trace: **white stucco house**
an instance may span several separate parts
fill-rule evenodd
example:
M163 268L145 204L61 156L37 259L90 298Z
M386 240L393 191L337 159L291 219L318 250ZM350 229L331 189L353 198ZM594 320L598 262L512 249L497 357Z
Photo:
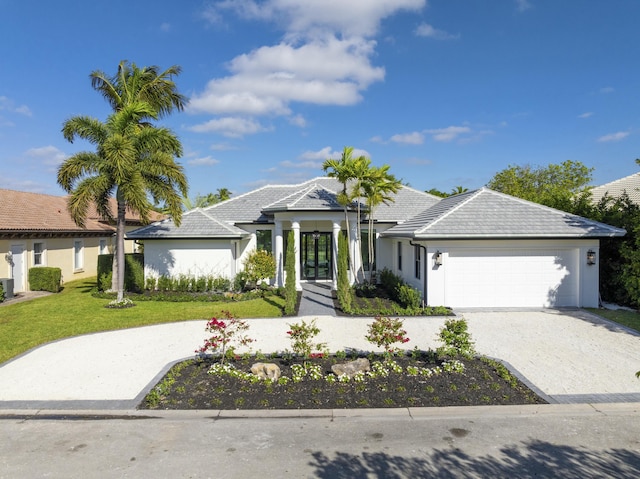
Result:
M388 268L420 291L427 305L457 307L597 307L599 238L625 235L623 230L483 188L443 199L403 186L390 204L382 204L374 210L376 270ZM342 186L333 178L319 177L299 184L266 186L204 209L196 209L185 213L179 228L169 218L128 233L127 237L144 243L145 275L217 275L232 278L243 269L244 258L257 247L271 251L276 259L277 271L274 284L284 284L284 261L287 232L293 231L297 260L295 266L298 289L305 281L324 281L336 284L338 235L345 230L344 210L335 199ZM349 213L352 258L357 258L356 227L367 232L366 213L361 224L356 226L355 204ZM354 270L359 271L361 266L355 263ZM363 238L363 251L368 248Z

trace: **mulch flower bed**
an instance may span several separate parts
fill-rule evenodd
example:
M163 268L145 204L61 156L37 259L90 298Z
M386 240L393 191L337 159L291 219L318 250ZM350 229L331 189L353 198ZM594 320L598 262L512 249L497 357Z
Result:
M386 369L388 374L379 373L359 381L355 379L343 383L334 376L332 383L325 379L332 374L332 364L348 362L353 359L333 356L306 359L298 358L238 358L227 362L235 370L247 373L255 362L277 363L283 376L289 379L276 382L265 380L254 382L225 374L209 374L210 367L220 361L212 359L195 359L176 364L138 406L142 409L325 409L348 408L379 408L538 404L546 402L511 375L499 364L482 358L460 359L464 366L464 372L445 372L441 361L431 352L393 357L402 372ZM318 380L308 376L298 382L293 381L296 365L299 371L306 361L306 366L322 373ZM372 366L384 364L384 357L370 357ZM407 368L423 369L423 373L410 375ZM433 374L424 374L427 369L436 370Z

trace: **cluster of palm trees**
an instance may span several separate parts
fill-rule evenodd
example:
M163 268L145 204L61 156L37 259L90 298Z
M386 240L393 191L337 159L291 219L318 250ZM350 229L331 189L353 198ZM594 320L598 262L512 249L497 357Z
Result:
M92 87L104 97L113 110L104 122L88 116L75 116L65 121L62 130L65 139L73 143L77 137L95 146L95 151L83 151L70 156L58 169L57 180L60 186L69 193L68 209L75 222L82 227L85 223L89 209L93 204L103 219L116 222L116 249L114 257L114 287L117 291L117 302L124 301L124 253L125 211L137 213L143 222L147 222L155 204L162 204L178 226L181 222L182 210L182 198L187 196L188 185L183 169L174 159L182 155L182 146L177 136L168 129L152 123L176 110L183 111L188 99L179 93L173 79L182 70L177 65L161 72L157 66L139 68L133 63L122 60L115 75L111 77L100 71L90 73ZM115 219L109 205L109 199L115 196L117 203L117 211Z
M375 266L374 209L382 203L386 204L394 200L393 195L399 191L402 186L402 182L389 172L389 165L384 165L380 167L372 166L370 158L365 156L353 157L353 147L345 147L340 159L326 159L321 167L329 176L337 179L342 185L342 190L338 194L337 199L344 209L348 244L351 245L349 218L349 210L356 210L357 233L356 244L356 254L360 254L361 262L364 267L355 273L356 282L364 281L364 269L370 272L370 280L374 279L373 270ZM361 229L363 200L368 220L368 263L363 265L361 243ZM349 257L351 271L355 271L352 253Z

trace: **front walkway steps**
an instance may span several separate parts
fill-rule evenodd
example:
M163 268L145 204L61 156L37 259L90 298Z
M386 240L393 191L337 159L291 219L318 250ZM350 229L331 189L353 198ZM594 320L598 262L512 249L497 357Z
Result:
M298 316L336 316L335 309L333 303L331 286L331 282L308 282L301 285L303 289L299 309Z

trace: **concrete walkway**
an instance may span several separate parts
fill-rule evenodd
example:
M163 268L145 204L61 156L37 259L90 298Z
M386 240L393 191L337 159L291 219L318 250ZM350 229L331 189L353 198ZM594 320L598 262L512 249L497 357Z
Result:
M32 408L63 409L132 409L174 362L191 357L207 336L204 319L79 336L44 345L0 366L0 409ZM640 336L630 330L583 311L540 310L491 312L473 311L457 312L467 319L479 353L503 360L534 389L553 402L575 403L622 402L640 402L640 381L634 375L640 367ZM252 346L253 351L272 352L292 348L286 332L292 322L315 319L321 331L317 341L326 342L331 351L353 348L365 350L373 349L364 337L372 318L350 318L326 316L310 316L303 318L248 319L251 336L257 340ZM437 335L446 318L438 317L405 318L404 324L410 339L407 348L435 349L439 345Z

